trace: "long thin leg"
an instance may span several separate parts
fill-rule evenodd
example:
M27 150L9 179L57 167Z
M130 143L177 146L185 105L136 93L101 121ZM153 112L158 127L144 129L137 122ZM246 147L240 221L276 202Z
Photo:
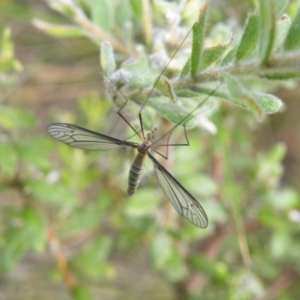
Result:
M177 127L185 122L196 110L208 100L210 96L214 94L218 88L223 84L221 83L211 91L204 100L200 103L189 113L179 122L175 125L168 131L164 134L158 139L154 142L153 141L152 146L156 145L158 142L164 138L169 134Z
M139 116L140 126L142 134L143 140L146 140L145 137L143 124L142 119L141 109L139 112Z
M154 148L158 147L159 146L166 146L166 155L164 155L158 151L154 149L153 150L153 151L161 156L167 160L168 160L168 154L169 148L167 147L178 146L188 146L190 145L186 131L185 125L184 127L184 133L186 141L186 143L174 144L169 144L169 142L171 135L174 132L172 131L171 131L167 139L167 143L165 144L155 144Z
M156 85L165 71L168 67L171 62L179 50L186 40L190 34L193 28L194 27L192 27L187 34L180 44L174 52L171 57L169 61L165 66L160 74L155 81L148 95L141 108L140 109L140 113L141 113L149 99Z
M126 123L138 136L142 139L142 138L137 130L128 122L126 118L122 115L121 110L125 107L129 100L128 99L121 90L117 89L116 90L125 100L125 102L117 112L117 113ZM104 72L102 72L105 76L110 82L112 85L116 87L116 86L109 76ZM144 138L144 133L143 136ZM143 133L143 130L142 131Z

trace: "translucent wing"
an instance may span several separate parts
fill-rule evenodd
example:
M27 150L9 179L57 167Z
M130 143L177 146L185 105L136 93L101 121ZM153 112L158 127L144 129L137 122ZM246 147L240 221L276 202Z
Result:
M71 146L78 148L90 150L108 150L118 148L122 148L126 147L137 148L138 144L113 138L113 137L108 136L82 128L78 126L69 124L61 123L54 123L49 126L48 129L49 134L51 135L56 139Z
M208 219L206 214L204 210L198 201L177 181L150 153L148 153L149 158L153 161L157 174L159 182L165 194L172 204L178 213L184 217L193 224L198 227L203 228L207 227L208 223Z

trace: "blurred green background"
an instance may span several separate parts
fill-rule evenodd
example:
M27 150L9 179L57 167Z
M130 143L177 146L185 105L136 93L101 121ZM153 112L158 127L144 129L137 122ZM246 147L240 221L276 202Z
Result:
M185 27L185 34L197 19L201 1L118 1L93 0L63 1L5 0L0 2L0 32L1 36L0 73L1 86L0 107L0 299L255 299L299 299L300 250L300 186L299 83L295 80L275 81L256 85L258 89L278 95L285 105L281 112L266 116L260 123L252 113L221 101L203 112L202 125L187 132L191 147L171 147L169 160L164 165L201 203L208 215L210 225L205 229L196 228L178 215L161 191L152 165L148 161L139 190L131 198L126 194L128 172L135 152L90 152L72 148L53 140L47 133L47 126L53 122L71 123L117 137L131 135L117 116L114 99L107 99L99 62L99 42L109 40L113 45L117 67L129 57L160 52L155 47L155 29L161 36ZM248 14L256 9L257 1L237 1L213 0L209 3L207 33L218 24L223 31L241 32ZM284 11L293 19L300 5L299 1L291 1ZM182 64L177 71L173 65L167 76L177 76ZM173 54L179 42L167 49ZM164 119L157 126L169 128ZM131 122L136 125L136 118L129 116ZM82 12L87 18L80 19ZM183 48L190 49L188 42Z

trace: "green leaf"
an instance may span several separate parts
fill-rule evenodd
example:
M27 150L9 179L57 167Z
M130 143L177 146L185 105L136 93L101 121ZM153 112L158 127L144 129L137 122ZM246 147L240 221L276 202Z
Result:
M138 21L141 21L142 17L143 11L142 1L138 0L130 0L130 5L131 3L132 10L135 16Z
M55 1L47 0L48 4L52 9L57 11L62 14L72 19L76 17L79 14L83 14L82 10L81 9L76 3L77 2L69 1Z
M136 193L130 197L126 204L126 208L125 209L127 214L131 216L139 216L137 217L148 215L152 213L157 210L158 204L160 203L161 199L160 195L155 190L151 189L143 188L138 191L138 193Z
M83 270L89 274L98 278L99 276L98 268L94 268L96 263L98 267L103 263L109 262L109 258L111 253L114 240L113 236L107 236L103 234L98 236L85 245L81 252L76 255L75 260L73 264L75 263L76 267L80 268L81 272ZM111 269L107 268L108 274L101 274L101 276L106 277L110 276Z
M275 113L279 111L283 104L281 100L277 97L273 95L265 93L259 92L252 92L252 94L257 102L259 103L260 107L264 112L264 113L269 114Z
M291 188L285 188L278 191L274 191L274 193L272 193L270 198L268 199L268 203L271 203L272 207L273 207L277 210L279 210L284 212L289 211L294 208L297 207L300 202L300 197L298 193L296 191Z
M284 47L286 51L291 51L298 50L300 47L300 33L299 35L300 29L300 7L291 25L285 41Z
M132 38L131 35L132 31L130 30L131 26L132 18L132 13L131 6L129 2L130 1L120 1L115 9L116 10L115 12L116 16L115 19L115 23L117 23L118 27L121 28L121 29L126 42L126 37L129 38L129 37ZM128 35L127 33L129 32L130 34ZM108 0L111 2L114 2L112 1Z
M251 55L256 48L257 47L259 30L259 20L257 14L249 14L248 17L242 38L236 52L236 61L239 61L245 59Z
M153 85L154 77L152 72L149 66L148 61L146 58L147 57L143 57L133 63L124 64L122 69L126 71L131 75L130 78L129 86L134 89L139 88L144 88Z
M274 190L278 186L279 180L283 173L283 168L281 163L286 153L286 146L282 143L275 146L266 154L260 157L257 166L257 172L256 176L257 180L261 182L266 186ZM273 199L272 201L269 203L272 203Z
M242 86L240 82L235 78L234 77L229 75L230 74L226 74L225 79L226 84L231 97L235 98L239 98L243 96L244 95L244 91Z
M39 29L50 35L60 38L74 38L84 36L85 34L84 30L81 28L76 26L66 25L60 25L48 23L40 20L35 19L32 24Z
M276 23L276 34L274 44L274 50L282 43L285 38L290 27L290 23L291 23L290 19L287 15L283 15L281 19Z
M70 291L72 295L72 298L76 300L93 300L95 299L89 291L88 291L86 287L78 285L77 285L70 290Z
M186 62L181 71L181 73L180 77L183 77L189 75L191 70L191 58L189 57Z
M291 238L289 234L282 228L280 230L274 231L276 232L272 235L271 242L271 254L275 257L283 257L284 259L289 252L290 247L291 249Z
M48 170L52 167L52 163L45 154L50 149L50 145L52 145L51 141L46 137L36 137L34 138L27 138L19 145L18 149L21 160L25 163L30 164L38 168L46 170L47 168Z
M115 71L116 67L115 59L114 56L113 49L111 45L108 41L103 41L105 42L101 42L100 47L100 63L102 70L103 71L105 75L110 76Z
M172 247L171 249L171 253L163 269L166 274L166 275L171 282L178 282L183 280L187 277L188 273L187 266L184 260L183 261L182 253L176 247Z
M46 227L44 222L40 214L35 208L28 206L27 205L22 213L23 215L24 226L23 230L25 231L27 240L32 249L33 249L40 252L45 248L46 244Z
M275 9L273 0L266 0L262 1L259 1L259 45L258 49L259 57L260 62L262 65L266 63L270 56L273 48L275 37L276 20Z
M32 193L35 198L39 201L43 201L48 202L55 204L60 204L58 205L63 206L67 205L67 206L75 204L77 201L77 197L74 193L70 191L70 189L62 185L57 183L54 185L48 183L44 181L33 181L27 184L27 185L29 189Z
M214 260L208 258L204 256L198 255L192 255L191 258L191 264L194 270L215 277L220 275L220 272L222 272L222 276L227 277L229 276L229 271L227 265L221 262L218 262Z
M91 16L93 23L97 25L100 28L109 33L111 32L115 18L115 15L114 2L109 0L92 0L91 3Z
M1 141L0 144L0 174L6 175L4 176L7 177L14 177L17 171L18 158L18 154L16 150L14 145L10 145L9 143Z
M219 59L225 52L227 49L229 45L229 43L227 44L222 44L209 48L205 48L203 51L200 63L199 70L197 71L202 71L204 70Z
M191 60L191 77L195 77L197 75L202 57L202 53L204 46L205 30L205 26L206 16L208 4L207 0L205 0L203 5L200 10L198 21L194 24L193 29L192 47Z
M245 268L240 268L240 271L233 274L231 274L229 284L229 292L228 299L235 299L244 300L257 299L262 298L265 292L263 285L259 277L249 269Z
M282 14L284 10L288 5L289 4L289 0L275 0L275 12L277 17L281 17Z
M20 108L9 106L0 105L0 126L3 127L8 130L12 130L18 128L30 128L34 126L36 121L35 117L25 110Z
M19 260L21 259L25 252L27 247L27 243L25 238L24 237L24 232L18 228L10 228L10 229L2 233L2 240L4 241L4 245L1 247L0 256L0 270L8 270L18 263Z
M227 74L225 77L225 82L226 82L229 93L229 97L227 99L236 105L237 105L243 108L248 109L253 113L255 114L258 120L262 120L264 116L265 111L264 113L263 107L261 107L260 102L264 103L265 102L261 99L260 99L258 95L255 95L248 91L246 87L244 87L240 81L236 78Z
M236 55L237 47L234 47L234 48L230 50L224 58L221 64L221 66L226 66L232 63L235 59Z
M269 72L269 73L265 75L265 78L272 80L280 80L295 79L300 78L300 69L298 70L290 70L286 69L288 70L280 70L279 72L273 71L275 72Z
M187 117L188 114L190 114L190 110L187 109L183 106L181 106L174 104L164 97L159 97L154 98L151 98L149 102L148 101L148 105L152 107L162 115L162 116L175 124L181 123L182 127L183 125L188 129L194 128L197 124L197 121L194 115L189 115L191 116ZM186 118L187 119L183 122L182 122L184 118Z
M14 46L11 40L11 30L8 28L4 28L2 36L0 46L1 44L0 53L0 75L6 73L4 72L17 71L22 71L22 65L19 61L15 59L14 48ZM5 81L5 77L9 76L7 74L4 75L6 76L2 76L2 82L1 80L2 85Z
M170 237L170 236L163 232L158 234L154 237L154 238L152 242L151 251L152 260L154 265L157 269L162 269L166 264L170 258L172 254L172 246L173 248L172 241Z

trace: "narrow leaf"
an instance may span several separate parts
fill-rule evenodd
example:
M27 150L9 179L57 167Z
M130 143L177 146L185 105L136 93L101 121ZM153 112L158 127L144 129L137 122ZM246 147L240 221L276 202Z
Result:
M286 38L284 48L286 49L284 50L291 51L298 50L300 47L300 33L299 35L300 29L300 7L299 9L296 16L293 21Z
M107 76L109 76L115 71L116 65L114 57L113 49L111 45L108 41L105 41L100 44L100 64L103 71Z
M224 58L221 64L221 66L226 66L232 63L234 60L236 56L237 47L234 47L234 48L230 50Z
M66 25L60 25L48 23L40 20L33 20L33 25L39 29L50 35L57 37L61 37L63 38L67 37L71 38L84 36L85 34L84 30L83 29L76 26Z
M204 49L200 63L199 71L203 71L204 70L219 59L225 52L227 49L229 45L229 43L227 44L221 44L214 47L212 47Z
M183 77L188 75L191 71L191 58L189 57L184 66L182 69L180 77Z
M205 28L206 15L208 3L207 0L205 0L204 4L200 10L199 17L198 21L194 24L193 29L192 49L191 58L191 77L195 77L198 72L201 58L203 49L204 48Z
M258 40L259 26L259 20L257 14L250 14L248 17L245 29L241 40L236 53L236 61L239 61L246 58L256 49Z
M290 70L286 69L288 70L280 70L280 72L271 72L266 75L265 74L265 78L272 80L280 80L295 79L300 78L300 70Z
M282 42L285 38L290 27L291 22L289 17L287 15L283 15L281 19L278 22L277 20L276 29L276 34L274 44L274 49L281 45Z
M259 53L259 60L262 65L266 63L272 51L275 38L275 31L276 23L275 25L276 20L275 13L274 0L266 0L262 1L259 1L259 49L258 47Z

